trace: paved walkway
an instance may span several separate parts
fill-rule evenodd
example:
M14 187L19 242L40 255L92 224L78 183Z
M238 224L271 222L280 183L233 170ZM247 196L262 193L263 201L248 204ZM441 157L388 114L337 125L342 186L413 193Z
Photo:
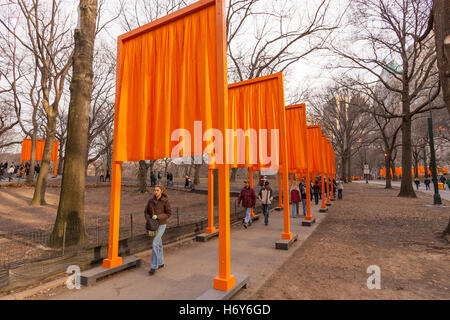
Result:
M424 183L421 183L418 190L417 189L415 184L413 184L414 190L417 191L432 195L434 194L434 188L432 184L430 186L431 190L426 190L426 187ZM447 190L439 190L439 193L442 199L444 199L450 201L450 190L446 189ZM385 185L385 181L383 180L371 180L370 179L369 184L376 184ZM392 181L391 183L393 187L400 187L401 183L400 181ZM367 183L364 181L355 181L353 182L360 183Z
M83 287L79 290L70 290L62 286L32 298L35 299L67 299L71 300L86 299L194 299L213 287L213 280L218 274L218 237L205 243L197 243L192 241L179 245L170 246L165 248L165 267L157 272L154 276L149 276L148 271L150 267L151 251L140 254L143 260L142 266L137 269L131 269L101 280L89 287ZM265 226L263 222L263 216L248 229L244 229L240 224L231 227L231 274L247 274L250 278L249 288L238 293L234 298L241 299L254 293L263 284L265 280L283 264L315 229L328 213L319 213L320 202L318 206L313 205L313 214L317 221L312 227L301 227L301 218L291 219L291 231L299 236L299 240L287 251L275 250L275 242L280 239L283 228L283 216L282 211L272 211L269 220L269 225Z

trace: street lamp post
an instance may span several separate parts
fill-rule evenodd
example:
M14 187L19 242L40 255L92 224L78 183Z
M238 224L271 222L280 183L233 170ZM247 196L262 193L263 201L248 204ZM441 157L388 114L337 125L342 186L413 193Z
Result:
M428 103L430 110L430 116L428 119L429 142L430 146L431 160L431 167L432 179L434 186L434 205L441 205L442 201L439 193L438 186L436 167L436 160L434 144L432 117L431 104L431 100L430 96L431 92L434 87L439 81L438 79L433 85L430 89L428 96Z

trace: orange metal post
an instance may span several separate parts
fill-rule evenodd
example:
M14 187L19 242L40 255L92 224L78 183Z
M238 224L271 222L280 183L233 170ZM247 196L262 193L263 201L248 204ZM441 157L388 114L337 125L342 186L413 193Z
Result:
M305 218L305 220L313 221L313 217L311 211L311 204L310 181L310 175L308 172L306 175L306 195L307 205L306 203L307 209L307 214ZM303 199L302 200L303 202Z
M325 192L324 181L324 175L322 172L321 177L321 182L322 188L321 186L322 200L322 204L321 209L326 209L325 201L325 197L324 190Z
M333 198L334 200L334 186L333 181L333 177L332 175L331 188L331 196L330 194L332 200Z
M254 186L253 171L253 167L250 166L248 170L249 170L249 180L250 188L252 188L253 190ZM251 218L254 218L255 216L254 209L252 206L251 213Z
M292 232L290 232L289 195L289 172L287 143L286 124L286 118L284 100L284 95L282 82L279 87L279 96L280 100L279 107L279 115L280 141L281 139L280 148L280 158L282 163L283 175L282 177L283 181L283 200L284 208L283 206L284 216L284 231L281 235L282 239L286 239L289 240L293 238ZM280 81L283 82L283 78L281 74ZM279 192L279 196L281 197L281 192Z
M330 197L330 181L328 173L326 176L327 182L327 204L331 204Z
M108 251L108 258L103 260L103 267L108 268L113 268L122 265L122 258L118 256L119 233L120 215L120 200L121 184L122 162L114 162L112 166L111 191L110 218L109 242Z
M283 207L282 190L282 174L280 169L278 172L278 189L279 199L279 203L278 207L282 208Z
M214 278L214 288L223 291L227 291L234 287L236 283L235 275L231 275L230 268L230 202L229 193L230 189L229 172L229 164L225 163L218 166L219 174L219 275ZM216 39L218 80L217 78L218 119L219 129L225 134L228 123L228 97L227 74L227 52L226 47L225 12L225 4L224 0L216 0ZM223 160L228 159L228 150L229 148L228 137L225 137L223 145Z
M205 233L210 234L214 233L216 232L216 228L214 226L214 180L213 169L208 169L208 226L205 230Z

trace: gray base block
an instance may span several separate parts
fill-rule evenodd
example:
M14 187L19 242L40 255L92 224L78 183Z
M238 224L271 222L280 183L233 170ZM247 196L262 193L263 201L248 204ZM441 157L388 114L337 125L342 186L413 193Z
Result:
M319 211L322 212L327 212L328 210L328 208L323 208L325 209L321 208L320 209Z
M236 283L235 286L228 291L223 291L215 289L210 289L195 299L198 300L228 300L236 294L239 290L243 288L247 288L249 283L249 276L240 274L235 274Z
M283 210L283 207L275 207L274 210L279 211Z
M96 283L97 279L113 274L131 267L139 267L141 263L141 259L134 256L123 257L123 263L119 266L114 268L108 269L110 268L104 268L103 266L99 266L89 270L82 272L80 276L80 284L84 286L88 286Z
M316 221L316 220L314 217L313 220L302 220L302 226L312 226Z
M333 199L329 199L332 201L335 201L334 197Z
M298 235L296 234L294 234L292 239L289 240L285 239L281 239L277 241L275 245L276 249L283 250L288 250L298 238Z
M326 206L331 206L331 203L326 203Z
M196 236L195 240L198 242L205 242L219 235L219 231L217 228L215 233L203 233Z

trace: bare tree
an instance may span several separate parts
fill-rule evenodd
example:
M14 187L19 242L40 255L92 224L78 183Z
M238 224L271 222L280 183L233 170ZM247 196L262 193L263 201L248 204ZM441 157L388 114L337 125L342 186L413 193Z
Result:
M312 109L313 115L319 119L324 131L330 139L337 155L340 159L341 179L346 183L350 181L351 171L351 159L361 148L367 144L367 138L371 131L371 119L362 111L365 107L366 101L361 95L353 95L351 91L344 88L330 87L322 94L315 97L311 97L308 102Z
M65 223L75 227L69 228L65 235L67 244L71 245L85 242L87 238L84 222L84 207L85 175L79 173L84 173L86 166L86 156L88 148L88 130L92 88L94 44L98 5L97 0L79 0L79 27L75 31L74 37L75 41L73 59L73 69L70 90L71 91L68 118L67 141L65 152L65 158L59 203L56 220L48 244L52 247L59 247L62 243L63 232Z
M12 4L25 22L24 30L14 30L1 19L0 22L21 44L35 59L36 66L39 71L39 83L38 87L42 95L41 103L46 115L46 138L43 157L40 172L36 183L34 195L31 204L36 206L45 204L45 193L52 147L55 139L56 125L56 119L58 112L58 107L62 96L67 74L71 65L71 60L73 40L71 34L71 28L69 16L63 13L61 0L52 0L50 4L43 4L37 0L29 1L20 0Z
M338 66L350 70L362 70L374 78L367 81L377 81L393 94L398 96L401 101L401 107L393 112L389 110L385 110L389 117L402 118L402 161L403 175L399 196L406 197L416 197L412 186L411 169L412 165L411 134L411 126L413 117L420 113L429 111L428 102L425 97L430 86L430 79L437 77L436 58L431 36L419 41L427 28L428 22L427 18L431 9L431 2L427 0L407 0L403 1L373 0L364 1L356 0L352 2L352 24L356 29L352 35L352 39L343 40L339 38L339 44L330 44L331 50L350 64ZM391 62L387 65L385 60L390 54L401 61L395 65ZM364 50L358 52L352 51L348 45L349 41L353 44L352 48L364 46ZM440 90L435 90L432 95L433 101L438 95Z
M429 20L429 29L434 25L435 42L437 58L437 64L439 71L440 80L443 91L443 97L446 104L448 112L450 113L450 6L447 0L434 0L434 5L432 14Z

